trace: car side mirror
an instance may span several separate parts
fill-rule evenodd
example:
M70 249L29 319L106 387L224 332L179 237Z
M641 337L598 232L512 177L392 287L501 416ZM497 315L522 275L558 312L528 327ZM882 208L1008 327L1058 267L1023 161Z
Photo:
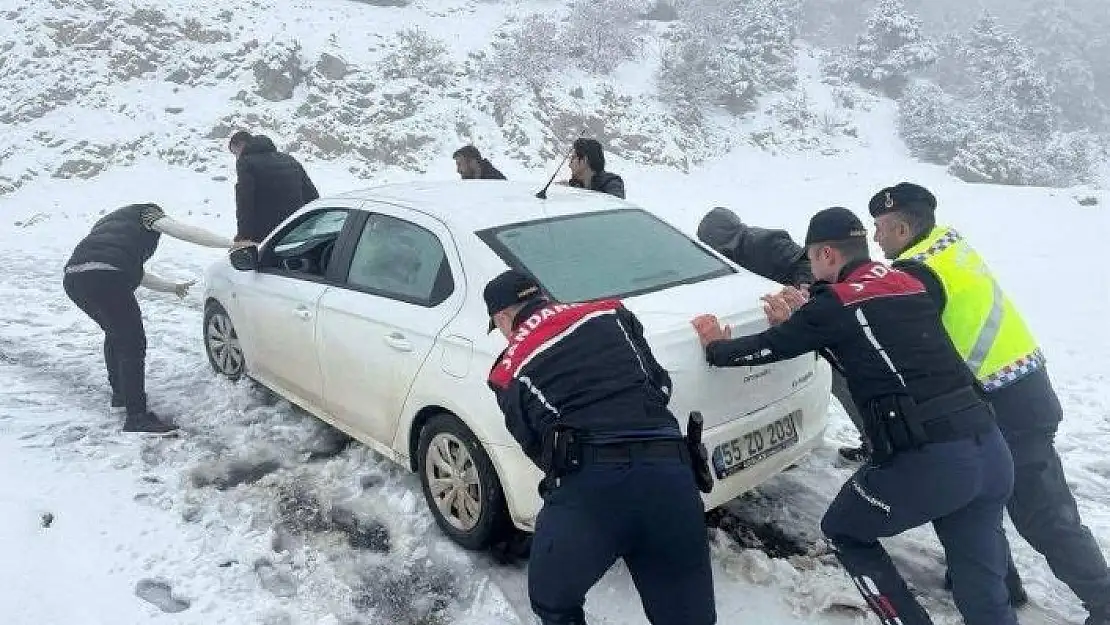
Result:
M231 264L236 270L243 271L251 271L257 269L259 265L259 253L256 245L250 245L242 247L236 248L229 253L229 259Z

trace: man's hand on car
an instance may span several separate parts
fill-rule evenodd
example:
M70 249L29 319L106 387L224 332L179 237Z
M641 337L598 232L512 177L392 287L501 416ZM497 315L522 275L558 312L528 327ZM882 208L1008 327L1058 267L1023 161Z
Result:
M764 311L770 325L775 326L780 324L789 319L793 311L791 306L787 299L781 292L777 294L770 294L762 296L761 299L764 303Z
M731 326L726 326L722 327L716 316L709 314L704 314L696 317L691 321L697 333L701 344L703 348L714 341L732 339Z
M792 310L796 310L805 304L809 298L808 288L804 285L801 289L791 286L785 286L779 294L786 302Z

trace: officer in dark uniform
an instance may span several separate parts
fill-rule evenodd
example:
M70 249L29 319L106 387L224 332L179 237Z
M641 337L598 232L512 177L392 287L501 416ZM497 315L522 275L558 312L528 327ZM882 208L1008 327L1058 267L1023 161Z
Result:
M655 625L708 625L716 622L713 584L703 502L696 486L690 455L676 420L667 407L671 392L670 375L655 361L637 318L617 300L567 304L554 303L543 296L537 283L521 272L509 270L488 283L483 293L493 328L497 326L510 342L491 369L489 383L505 416L507 429L545 475L539 489L544 502L536 523L529 564L529 594L532 607L544 625L583 625L585 595L618 558L623 558L638 589L647 618Z
M162 234L207 247L228 248L233 244L230 240L197 227L172 220L158 205L146 203L126 206L109 213L96 222L89 233L78 243L65 266L63 286L70 299L105 332L104 355L108 379L112 390L111 407L126 410L124 432L163 434L175 430L176 426L162 421L148 409L145 388L145 359L147 342L140 309L134 293L139 286L184 297L193 282L175 283L145 271L144 265L156 251Z
M715 207L702 218L696 232L698 239L741 267L760 276L786 286L801 287L810 285L814 280L805 249L794 241L788 231L777 229L766 229L745 224L733 211L723 207ZM843 376L834 368L832 372L831 391L838 401L860 434L860 445L856 447L842 447L838 450L841 457L853 462L865 461L869 453L861 416L853 401Z
M932 622L907 587L878 540L932 522L950 563L955 603L968 625L1017 625L1004 580L1008 561L1001 514L1013 487L1013 463L989 406L980 398L957 352L947 339L935 305L917 279L869 259L866 230L850 210L837 207L820 212L811 220L805 242L816 282L807 301L793 312L782 296L766 297L768 318L774 327L760 334L730 339L715 321L695 320L709 363L718 366L747 366L786 360L814 350L825 350L830 360L842 369L854 400L863 415L872 450L871 459L843 487L822 519L822 529L857 587L884 625L920 625Z

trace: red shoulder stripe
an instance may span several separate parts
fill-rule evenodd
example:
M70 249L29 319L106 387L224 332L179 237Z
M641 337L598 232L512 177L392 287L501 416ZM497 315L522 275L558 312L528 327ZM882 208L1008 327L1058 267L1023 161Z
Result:
M873 262L864 265L854 271L843 281L831 285L831 289L841 303L846 306L854 305L874 298L922 294L926 292L923 284L918 280L909 274L879 263Z
M521 323L510 340L508 347L491 369L489 376L490 383L504 389L517 374L522 366L534 357L569 334L584 322L601 315L614 313L621 304L619 300L610 299L586 303L552 304L538 310Z

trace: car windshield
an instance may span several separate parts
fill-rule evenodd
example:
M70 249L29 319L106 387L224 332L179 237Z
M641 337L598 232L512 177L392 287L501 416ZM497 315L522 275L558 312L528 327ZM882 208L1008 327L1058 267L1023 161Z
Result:
M512 224L482 231L477 233L509 266L525 270L534 276L552 298L565 303L631 296L709 279L736 272L732 268L699 246L683 233L649 213L638 209L618 209Z

